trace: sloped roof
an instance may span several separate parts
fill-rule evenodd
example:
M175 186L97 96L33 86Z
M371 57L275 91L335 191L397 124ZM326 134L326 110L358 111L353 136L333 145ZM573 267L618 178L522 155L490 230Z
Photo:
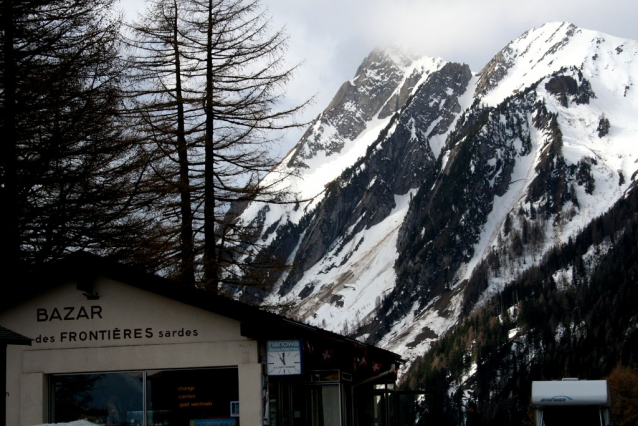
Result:
M18 333L1 326L0 327L0 344L13 345L31 345L32 339L24 336Z
M297 336L318 338L365 349L393 362L403 362L398 354L360 342L354 339L299 322L232 299L220 296L142 271L134 267L126 265L98 256L83 252L77 252L58 262L54 263L27 277L23 283L15 288L15 294L0 301L1 312L65 282L75 281L79 290L88 294L92 292L92 283L100 276L112 279L143 290L240 321L242 334L247 337L263 339L278 338L301 338ZM276 335L270 336L271 331L276 329Z

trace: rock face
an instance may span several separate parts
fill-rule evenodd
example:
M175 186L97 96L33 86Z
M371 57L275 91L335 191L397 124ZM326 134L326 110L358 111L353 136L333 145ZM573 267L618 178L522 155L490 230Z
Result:
M255 202L247 208L240 219L260 230L262 241L269 243L276 238L282 241L298 224L323 197L329 184L339 178L343 172L365 154L369 146L375 142L381 132L388 126L394 114L404 107L421 83L445 64L440 58L416 57L395 50L375 50L364 60L353 79L343 84L329 106L320 116L315 119L298 144L266 179L278 180L283 176L293 176L280 184L301 199L313 201L292 206L265 206ZM277 247L275 251L286 258L290 253L285 248Z
M366 127L368 123L376 117L382 107L380 118L386 118L403 107L411 91L419 80L422 72L416 68L409 76L404 75L415 59L403 53L394 54L383 50L374 50L362 63L356 73L355 77L342 85L329 105L303 136L288 163L289 167L302 168L309 166L303 161L313 158L322 150L327 156L340 153L347 141L354 141Z
M405 195L408 191L419 187L423 176L435 164L435 157L428 142L429 138L442 132L462 111L457 98L465 92L472 75L467 65L449 63L431 75L418 89L403 112L396 117L395 131L385 139L383 134L368 150L368 155L349 168L327 188L323 201L313 213L313 219L300 242L292 263L294 267L278 291L283 297L300 280L303 274L333 249L337 252L350 243L355 236L385 220L396 206L394 195ZM334 263L329 263L326 268L339 267Z
M529 31L507 45L476 75L466 65L378 50L367 56L352 80L345 83L276 172L293 171L300 177L290 184L306 201L287 206L248 205L241 219L256 224L268 253L286 261L290 269L280 273L273 291L256 295L268 305L293 304L287 313L312 324L343 332L401 353L412 360L464 316L540 260L554 245L564 243L622 198L636 176L638 151L632 147L638 132L638 95L632 85L638 70L638 44L563 23L551 23Z
M477 82L476 93L480 96L485 94L496 87L501 80L506 76L508 71L515 63L512 50L509 46L507 46L493 58L490 61L479 73L480 80Z

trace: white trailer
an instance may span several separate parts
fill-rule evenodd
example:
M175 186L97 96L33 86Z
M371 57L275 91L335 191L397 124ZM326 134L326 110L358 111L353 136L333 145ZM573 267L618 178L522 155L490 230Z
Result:
M592 380L564 379L560 381L533 381L532 386L532 405L536 410L536 426L550 426L571 424L582 426L609 426L611 422L610 411L610 398L607 381L603 380Z

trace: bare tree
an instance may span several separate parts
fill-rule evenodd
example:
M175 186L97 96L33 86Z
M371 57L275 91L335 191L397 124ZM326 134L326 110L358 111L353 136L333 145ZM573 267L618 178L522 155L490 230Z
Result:
M195 160L189 154L193 149L192 139L200 133L197 116L202 97L193 90L183 90L182 79L188 83L192 72L187 65L183 67L184 58L180 2L173 0L156 2L152 4L141 22L131 27L134 35L129 44L134 48L130 57L133 67L132 84L132 111L137 123L141 140L150 156L153 172L144 183L149 192L165 195L161 207L163 220L173 224L170 236L172 240L179 234L179 241L169 246L169 265L177 263L178 275L186 285L195 284L193 210L191 193L196 191L196 187L191 186L191 176L194 172ZM179 262L170 261L179 256Z
M121 65L119 57L120 17L112 13L113 0L26 0L2 2L2 50L0 58L0 94L2 149L0 164L0 225L2 229L2 273L9 277L21 267L29 268L60 257L71 251L86 249L108 255L120 253L121 257L138 256L146 259L145 243L157 224L139 212L141 200L133 195L141 166L133 146L126 140L121 121Z
M287 38L283 31L271 31L271 22L258 1L226 0L155 0L138 23L131 27L136 88L134 105L141 131L145 136L146 147L155 159L156 182L162 182L164 190L169 194L163 210L175 223L174 237L179 239L179 250L175 254L182 280L187 283L198 281L214 292L222 282L235 283L272 264L272 260L247 255L247 248L257 244L253 230L235 220L242 206L251 201L290 202L277 179L263 180L264 175L272 171L279 160L272 155L272 132L300 125L293 118L306 104L290 108L280 108L285 86L296 69L283 67Z

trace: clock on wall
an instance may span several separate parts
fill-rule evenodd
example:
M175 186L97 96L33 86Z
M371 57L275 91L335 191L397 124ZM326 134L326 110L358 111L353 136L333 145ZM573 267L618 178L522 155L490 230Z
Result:
M299 375L303 373L302 350L302 340L272 340L267 342L267 374L272 376L281 375Z

